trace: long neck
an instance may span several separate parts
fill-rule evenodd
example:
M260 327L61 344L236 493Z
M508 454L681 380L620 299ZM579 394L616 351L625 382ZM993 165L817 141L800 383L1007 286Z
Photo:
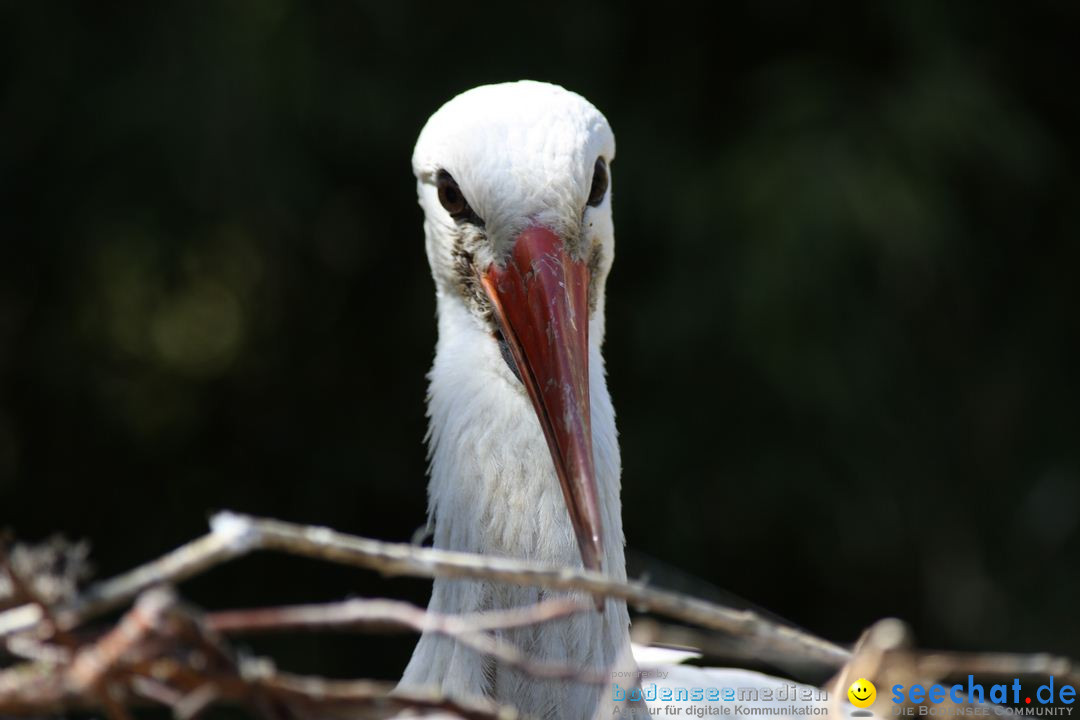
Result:
M430 457L429 511L436 547L485 554L500 555L571 567L582 565L573 529L544 435L523 388L507 373L495 341L454 297L439 297L440 336L429 385ZM574 717L573 708L596 707L598 689L530 679L517 672L498 667L453 642L433 636L422 637L402 682L438 682L446 692L463 691L500 697L539 717ZM582 613L563 621L506 633L503 637L522 646L533 659L601 668L630 663L626 604L609 599L603 613ZM620 465L613 409L606 387L599 346L590 348L590 387L594 453L603 525L604 571L620 579L626 578L619 492ZM447 614L519 606L557 594L550 591L477 582L436 579L429 609Z
M454 550L503 555L580 568L580 554L545 437L523 386L511 375L493 338L454 297L440 300L440 332L435 361L431 371L428 402L430 470L429 513L434 526L436 546ZM620 464L613 408L606 388L601 353L595 343L590 349L590 401L598 490L604 530L605 572L622 577L625 571L619 490Z

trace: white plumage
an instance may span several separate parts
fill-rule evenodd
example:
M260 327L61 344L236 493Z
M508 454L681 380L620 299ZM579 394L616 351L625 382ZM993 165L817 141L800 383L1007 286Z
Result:
M430 469L429 512L436 547L581 567L581 557L546 438L525 390L504 358L489 321L479 316L465 290L455 247L467 246L478 270L497 260L526 226L540 223L584 250L598 247L601 254L592 287L599 291L589 322L589 374L592 438L603 530L604 568L617 577L625 577L619 482L620 466L613 408L606 387L600 348L604 331L602 291L614 250L610 198L597 207L586 207L596 157L603 155L609 164L614 155L614 138L604 117L582 98L555 86L524 82L477 88L455 98L431 117L421 134L412 160L425 220L426 248L436 287L439 336L428 396ZM589 717L604 689L536 681L499 666L443 637L423 635L403 677L402 684L436 684L445 691L492 695L540 718ZM588 613L538 627L503 634L535 659L601 669L630 659L626 604L608 599L604 613ZM430 608L453 613L524 605L540 599L542 590L465 581L435 580ZM439 202L435 181L440 169L453 176L484 227L480 229L454 220Z
M604 335L604 286L615 252L609 187L598 200L599 176L614 160L615 139L604 117L586 100L559 87L531 81L475 88L451 100L430 118L420 135L413 158L428 254L437 294L438 340L428 395L430 471L429 516L435 547L580 567L589 556L589 534L595 532L598 556L587 562L622 580L625 572L620 495L620 462L614 411L606 385L601 347ZM443 636L424 634L401 680L402 685L437 685L443 692L491 696L538 718L609 718L615 709L610 688L537 680L500 666ZM608 599L603 610L501 635L536 660L633 674L626 604ZM543 598L545 590L437 578L429 608L444 614L522 606ZM543 355L562 349L564 330L569 338L587 321L587 352L581 356ZM516 246L529 243L542 249L521 261L523 294L514 295ZM575 399L572 380L574 363L587 364L587 392ZM539 339L528 340L529 328L511 322L516 308L541 325ZM590 432L592 461L574 462L574 452L590 444L573 434L579 426ZM587 306L571 297L575 276L588 282ZM587 509L590 484L595 486L597 517L591 519ZM545 275L555 290L545 296L533 275ZM530 396L529 379L540 389Z

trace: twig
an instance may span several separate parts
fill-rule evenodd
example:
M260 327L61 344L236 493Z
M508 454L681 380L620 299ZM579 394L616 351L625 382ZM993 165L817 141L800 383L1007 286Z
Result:
M501 641L483 631L534 625L592 609L590 605L559 598L512 610L455 616L429 612L405 602L385 600L352 600L339 603L208 613L204 622L210 630L226 634L298 630L327 630L349 628L394 627L421 632L433 632L453 638L469 648L522 671L536 678L566 680L590 684L605 684L611 679L606 673L574 668L568 665L531 661L512 643Z
M382 626L407 628L418 632L433 631L450 635L516 628L543 623L593 609L591 605L564 599L545 600L532 605L506 610L457 615L448 615L427 611L405 602L381 599L373 600L354 599L336 603L244 610L217 611L206 614L205 621L208 627L218 632L231 634L304 629L340 629L355 626L366 628Z
M150 588L161 585L174 584L227 561L245 554L251 549L227 533L212 531L206 535L187 543L155 560L114 578L95 584L69 602L58 604L52 608L57 630L66 631L76 627L86 620L122 606ZM43 618L43 611L37 606L37 613L25 605L0 613L0 638L28 629L38 624Z
M403 709L482 720L517 718L517 712L484 699L445 696L421 691L399 691L386 684L365 680L338 681L279 673L267 660L236 661L222 635L231 633L388 627L443 634L535 676L589 682L607 681L591 672L533 662L515 646L488 634L593 610L586 596L607 596L702 627L729 632L734 655L746 656L746 649L798 663L816 662L839 670L831 689L842 691L853 677L882 678L882 686L977 673L995 675L1051 674L1073 684L1080 684L1075 662L1046 655L974 654L915 651L909 630L900 621L885 619L868 629L852 652L799 630L768 621L749 611L740 611L634 582L621 582L601 574L365 539L325 529L223 513L212 518L212 532L128 573L97 584L68 601L47 603L30 591L16 572L10 583L29 603L0 612L0 641L34 661L0 671L0 714L37 714L75 709L102 708L113 720L128 720L130 705L143 699L170 706L178 720L190 720L207 708L222 703L243 704L269 720L291 720L386 717ZM407 604L384 600L356 600L332 604L218 612L205 616L181 606L172 593L150 589L164 582L176 582L254 550L272 550L376 570L385 574L478 579L582 592L582 601L564 597L510 610L457 616L435 614ZM44 643L134 599L137 604L107 632L91 642L66 636L72 646L64 651ZM716 638L687 630L680 637L707 648Z
M9 580L15 598L31 603L39 608L44 618L53 621L48 603L42 598L38 594L31 585L24 580L11 561L6 542L0 540L0 567Z
M72 653L68 647L42 642L29 634L21 634L7 639L5 646L8 652L14 656L27 660L55 664L61 664L71 661Z
M971 674L981 674L1014 677L1027 674L1054 676L1068 681L1074 685L1080 685L1080 674L1075 664L1070 659L1046 654L1024 655L1000 653L955 653L936 651L918 654L917 664L928 675L939 677L947 677Z
M15 599L25 601L39 612L43 620L47 621L55 635L54 639L66 647L73 647L75 643L66 630L61 630L58 626L49 601L39 593L32 583L23 578L22 573L17 569L9 552L6 542L0 540L0 566L8 580ZM30 638L12 638L6 645L9 651L18 654L35 653L42 657L49 653L63 653L63 648L52 647L41 644Z
M409 708L421 713L440 712L474 720L510 720L519 716L514 710L481 698L448 698L438 693L419 691L396 692L391 685L367 680L341 681L279 673L269 661L256 658L237 664L227 646L198 614L180 605L172 593L158 588L143 595L109 633L79 649L73 661L60 665L41 663L0 671L0 715L45 713L98 707L113 720L130 720L129 706L140 697L171 707L177 719L188 720L213 704L228 703L247 705L261 717L281 720L380 717Z
M511 584L580 591L593 595L622 599L634 606L700 626L749 638L779 653L787 653L831 667L840 667L851 657L848 649L796 629L771 622L748 610L737 610L673 592L651 588L640 582L623 582L595 572L535 564L509 558L491 557L378 541L340 533L333 530L221 512L211 519L212 532L128 573L89 588L80 598L53 609L61 630L76 626L86 619L129 602L138 593L156 584L179 581L205 569L257 549L278 551L372 569L387 575L434 576L493 580ZM0 613L0 638L32 627L42 618L23 607Z
M442 711L467 720L524 720L523 716L511 707L477 698L448 697L438 692L421 690L395 690L391 684L365 680L340 681L278 673L273 677L258 681L259 685L302 706L317 704L320 709L319 717L325 717L328 710L335 707L342 711L350 711L357 708L374 710L397 711L408 709Z
M767 663L796 677L809 674L808 669L817 664L795 654L778 652L771 644L758 642L754 637L724 635L689 626L667 623L648 617L637 617L631 627L631 640L639 644L692 649L708 659L724 663L750 663L756 666Z

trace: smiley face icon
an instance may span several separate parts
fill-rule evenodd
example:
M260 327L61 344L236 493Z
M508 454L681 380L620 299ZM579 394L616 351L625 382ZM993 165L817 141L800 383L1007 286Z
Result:
M876 698L876 688L870 681L864 678L860 678L850 685L848 692L848 697L850 701L855 707L862 708L866 708L873 704Z

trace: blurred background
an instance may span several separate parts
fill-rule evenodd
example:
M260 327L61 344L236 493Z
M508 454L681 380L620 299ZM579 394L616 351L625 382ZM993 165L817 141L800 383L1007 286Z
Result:
M523 78L555 81L586 96L605 113L619 138L613 177L618 256L609 282L607 360L623 446L625 521L634 572L688 592L749 603L837 641L851 642L872 620L892 614L909 621L926 647L1076 653L1080 647L1080 322L1080 181L1075 49L1080 7L1069 3L725 3L716 22L670 7L632 15L616 5L250 1L228 3L0 3L0 523L28 541L58 533L90 540L99 577L126 569L201 533L210 511L227 508L404 541L425 521L424 376L434 354L434 304L410 164L411 147L425 119L451 96L478 84ZM425 603L430 585L279 557L255 557L187 584L184 595L213 608L384 595ZM335 639L300 636L249 641L289 670L398 678L415 642L413 636Z

